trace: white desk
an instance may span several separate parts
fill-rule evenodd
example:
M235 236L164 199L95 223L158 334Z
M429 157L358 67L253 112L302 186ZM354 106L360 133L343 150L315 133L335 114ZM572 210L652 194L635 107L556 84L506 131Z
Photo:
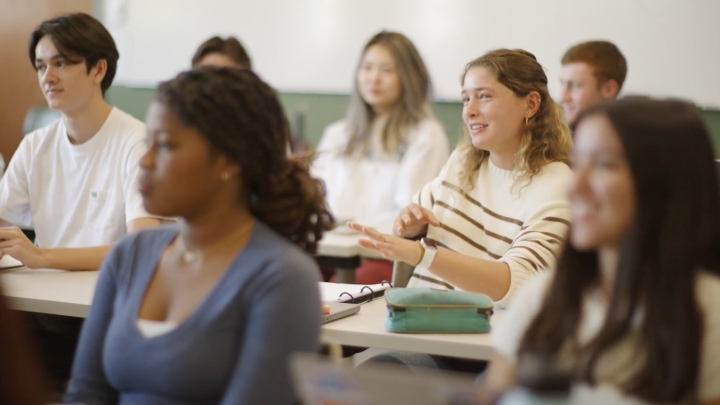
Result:
M363 235L359 233L351 234L331 231L324 234L320 242L316 253L318 256L345 257L359 256L369 258L382 258L381 254L374 250L361 247L357 242Z
M493 351L488 334L441 334L437 335L421 334L400 334L387 332L384 328L386 313L385 299L380 298L368 304L364 304L358 314L323 325L322 330L322 340L344 345L416 352L481 360L487 360L492 356ZM98 275L98 271L74 272L55 270L32 270L21 268L1 271L0 280L9 305L15 310L79 317L86 317L91 303ZM497 311L490 322L494 325L503 313Z
M98 275L98 271L82 271L74 272L45 269L32 270L24 268L10 269L0 272L0 281L9 306L14 309L25 311L79 317L85 317L89 309L93 296Z
M379 298L370 303L364 304L358 314L323 325L322 330L322 338L324 342L335 343L343 345L415 352L479 360L489 360L494 352L491 343L489 334L404 334L387 332L384 327L386 315L386 304L384 298ZM490 320L493 326L503 314L497 311Z
M331 265L337 268L337 282L354 284L355 268L359 266L361 258L365 258L382 259L382 255L378 252L374 250L364 248L359 245L358 241L363 235L359 233L351 233L332 231L324 234L318 245L316 256L321 258L320 264L323 263L322 258L327 258L331 260ZM340 259L333 262L332 259Z

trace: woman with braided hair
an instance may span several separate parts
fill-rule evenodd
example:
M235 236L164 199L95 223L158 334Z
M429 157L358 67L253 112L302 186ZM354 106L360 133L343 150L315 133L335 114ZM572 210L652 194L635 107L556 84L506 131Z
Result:
M286 156L285 146L289 138L288 124L275 92L250 71L231 68L200 67L161 84L147 114L149 151L142 157L140 186L145 208L154 215L180 218L178 226L160 228L128 236L110 253L101 270L94 300L81 337L65 402L89 404L290 404L296 400L286 366L291 352L318 350L321 319L316 267L310 255L332 220L325 207L322 185L310 176L305 165Z

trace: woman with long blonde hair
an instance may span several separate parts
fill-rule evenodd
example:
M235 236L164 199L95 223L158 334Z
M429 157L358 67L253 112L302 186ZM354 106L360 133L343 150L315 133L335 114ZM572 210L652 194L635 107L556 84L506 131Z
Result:
M431 85L429 74L419 53L410 40L400 33L382 31L374 36L364 47L357 69L354 88L346 118L327 128L318 147L317 158L312 167L312 173L326 183L328 204L335 217L344 220L361 221L375 226L387 224L388 228L399 211L412 201L412 196L425 184L436 176L448 158L449 150L446 135L440 123L434 118L429 106ZM378 282L391 277L391 263L375 261L367 263L355 273L357 282L365 284Z
M427 287L481 292L507 306L518 287L541 270L553 265L568 231L570 213L565 191L572 175L568 164L571 141L569 129L563 121L560 110L548 93L546 76L542 67L531 53L521 50L497 49L468 63L461 77L464 121L467 141L457 148L438 177L426 185L415 197L415 202L402 210L394 223L393 235L383 234L370 227L352 222L350 226L365 233L371 239L361 241L362 245L379 251L388 259L402 261L416 266L408 287Z

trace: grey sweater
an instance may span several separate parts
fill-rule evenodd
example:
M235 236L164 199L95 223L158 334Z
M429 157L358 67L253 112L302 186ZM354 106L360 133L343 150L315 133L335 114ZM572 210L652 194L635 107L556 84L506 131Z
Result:
M125 237L108 255L101 269L93 303L81 334L65 402L89 405L110 404L156 405L245 404L290 404L296 400L289 374L288 357L292 352L318 350L321 318L317 268L311 257L258 221L247 246L235 259L218 284L192 314L175 329L165 334L149 339L141 335L136 325L140 304L162 253L179 231L174 226L147 230Z

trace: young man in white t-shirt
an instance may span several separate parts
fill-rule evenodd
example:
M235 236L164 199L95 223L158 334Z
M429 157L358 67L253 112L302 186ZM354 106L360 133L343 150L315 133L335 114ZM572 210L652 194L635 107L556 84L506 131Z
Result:
M561 89L561 101L566 120L571 127L581 111L599 102L616 98L621 90L627 74L627 61L616 45L607 41L590 41L577 44L566 51L561 60L562 65L560 75Z
M127 233L145 227L158 225L160 221L145 212L137 186L139 159L145 151L145 127L143 123L108 104L104 99L104 93L110 86L115 74L119 55L113 39L100 22L86 14L79 13L64 15L41 23L31 35L29 54L38 75L39 83L50 108L62 112L59 120L26 136L15 153L0 184L0 255L10 255L30 268L56 268L72 270L98 269L111 246ZM34 228L36 235L36 244L29 240L20 229L9 225Z

